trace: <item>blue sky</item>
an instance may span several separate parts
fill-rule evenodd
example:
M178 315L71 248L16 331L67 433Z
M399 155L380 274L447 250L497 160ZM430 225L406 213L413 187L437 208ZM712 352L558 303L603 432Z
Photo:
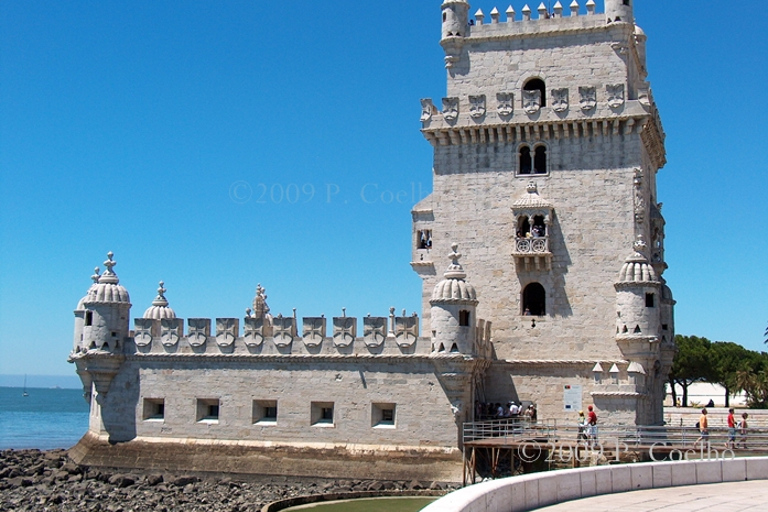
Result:
M118 274L132 296L132 317L140 316L153 300L158 279L164 279L170 304L183 318L243 316L258 282L266 287L272 312L302 316L347 314L357 316L387 314L389 306L420 312L420 281L410 268L410 207L431 191L431 147L419 133L420 98L445 96L445 74L440 38L440 0L375 3L340 1L325 5L307 1L61 2L5 0L0 9L0 374L74 374L66 359L71 346L74 306L90 285L89 275L114 250ZM767 128L760 98L765 94L768 45L764 37L764 1L747 0L732 8L721 2L637 1L636 18L648 35L649 76L667 135L668 164L657 177L667 223L667 278L677 300L677 331L762 349L768 315ZM495 4L483 1L471 6L489 12ZM512 3L519 14L525 2Z

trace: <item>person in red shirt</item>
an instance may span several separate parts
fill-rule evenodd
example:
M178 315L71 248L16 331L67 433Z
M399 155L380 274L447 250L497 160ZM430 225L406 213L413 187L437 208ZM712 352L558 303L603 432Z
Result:
M735 448L736 429L736 425L734 415L734 409L729 407L729 413L727 417L728 435L728 440L725 445L726 447L731 449Z
M588 406L587 425L587 432L590 446L594 446L597 442L597 416L592 405Z

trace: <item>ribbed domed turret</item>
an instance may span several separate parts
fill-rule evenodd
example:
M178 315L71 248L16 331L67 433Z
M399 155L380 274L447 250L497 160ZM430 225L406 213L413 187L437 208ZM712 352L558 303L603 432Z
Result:
M465 281L466 274L459 261L461 254L457 252L458 245L454 243L452 246L453 251L449 256L451 263L444 274L444 279L437 283L434 289L430 303L441 302L463 302L477 304L476 292L473 286Z
M659 281L655 271L644 254L646 249L646 245L641 236L634 244L635 252L628 257L622 266L617 284L628 283L656 283Z
M164 297L164 293L167 291L164 287L164 282L160 280L158 289L157 291L158 295L153 301L151 306L144 313L143 318L156 319L172 319L177 317L173 309L169 307L168 300Z
M119 279L112 269L116 264L112 259L114 253L108 252L108 260L103 263L106 268L104 273L98 277L98 281L92 286L83 301L83 305L94 303L130 303L129 295L127 291L123 286L119 285Z

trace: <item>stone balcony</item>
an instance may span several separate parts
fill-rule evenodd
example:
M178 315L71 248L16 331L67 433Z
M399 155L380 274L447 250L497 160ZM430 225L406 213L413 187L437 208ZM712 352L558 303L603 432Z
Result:
M527 271L549 271L551 268L551 262L552 254L550 251L548 236L528 238L526 237L516 238L512 255L515 257L517 269Z

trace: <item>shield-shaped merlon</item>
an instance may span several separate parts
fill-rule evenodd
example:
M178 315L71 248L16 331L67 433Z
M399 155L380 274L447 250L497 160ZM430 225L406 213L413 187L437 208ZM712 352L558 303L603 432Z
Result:
M364 317L364 339L367 346L377 346L383 343L387 336L387 327L388 317Z
M303 317L303 340L306 346L313 347L319 346L324 340L326 329L326 319L323 317Z
M357 319L354 317L333 317L333 333L334 345L338 347L347 347L356 339L356 331Z
M283 317L279 316L274 318L273 319L273 323L274 343L279 347L284 347L291 344L293 340L293 334L295 330L295 319L292 317Z
M399 343L411 343L418 338L418 317L414 316L407 316L403 317L395 317L396 337Z
M265 319L260 317L246 317L244 324L244 340L247 346L259 346L263 343L264 339L267 335L265 327L266 325Z
M228 346L234 343L239 334L239 319L235 318L216 318L216 338L218 346Z
M136 318L134 321L135 328L134 329L134 341L137 346L142 347L150 345L152 340L155 320L150 318ZM159 321L158 324L159 329Z
M211 320L207 318L190 318L187 320L188 324L188 340L191 346L199 347L206 343L210 333Z
M161 319L161 341L164 346L170 347L176 345L181 337L183 336L183 319L175 318L169 318L165 319Z

